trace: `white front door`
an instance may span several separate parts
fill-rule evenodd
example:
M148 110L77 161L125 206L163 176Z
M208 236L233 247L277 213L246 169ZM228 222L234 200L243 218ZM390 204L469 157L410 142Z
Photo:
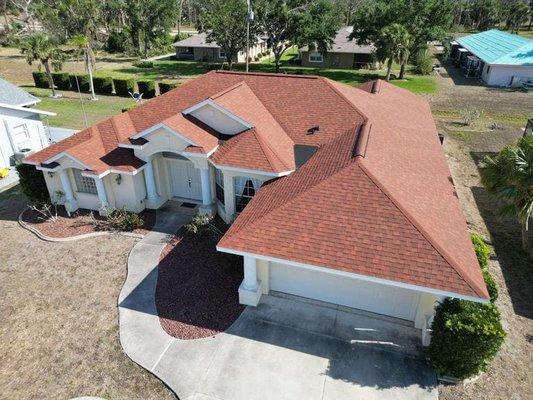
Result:
M352 277L278 263L270 262L270 289L273 290L359 309L412 321L414 320L419 297L419 293L403 288L385 285L374 282L362 281Z
M189 160L169 159L167 163L170 173L171 188L172 196L189 199L201 200L202 196L201 190L200 171L194 167L194 165Z

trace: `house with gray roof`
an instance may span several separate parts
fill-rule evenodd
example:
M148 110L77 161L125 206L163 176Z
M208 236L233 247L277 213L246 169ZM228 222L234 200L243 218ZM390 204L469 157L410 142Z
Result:
M318 51L307 46L300 48L301 65L307 67L340 68L342 69L358 68L370 65L375 62L373 55L375 48L373 45L359 45L356 40L350 40L349 37L352 31L353 27L345 26L338 31L333 44L326 54L322 54Z
M44 116L53 116L56 114L49 112L31 108L41 100L17 86L5 80L0 78L0 168L13 166L16 159L21 159L27 155L44 148L50 144L41 117Z
M208 42L206 33L199 33L177 42L173 44L176 50L176 57L181 60L190 60L221 63L226 62L226 55L219 45L215 42ZM260 53L264 53L267 49L267 43L263 38L258 37L255 44L250 47L250 56L252 60L258 55L260 58ZM241 49L233 59L233 62L244 63L246 60L246 53L245 49Z

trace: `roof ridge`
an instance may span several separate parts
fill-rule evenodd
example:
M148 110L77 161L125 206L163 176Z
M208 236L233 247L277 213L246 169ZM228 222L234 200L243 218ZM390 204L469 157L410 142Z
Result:
M359 114L362 116L365 122L368 122L369 119L364 112L363 112L350 100L339 90L329 78L321 77L320 77L322 81L326 82L331 89L338 95L349 105ZM351 87L354 89L363 91L362 90L356 87Z
M359 167L369 178L384 194L409 221L415 228L428 242L437 252L454 270L465 282L473 292L480 296L485 296L483 289L478 287L468 276L465 277L458 267L454 259L437 243L433 240L431 236L406 209L402 206L400 202L396 200L390 191L386 189L384 185L372 174L362 161L362 158L358 157L356 160Z
M302 75L292 74L276 73L254 72L234 71L216 70L213 72L222 74L241 75L255 76L276 77L294 78L307 79L317 79L321 76L313 75Z
M245 86L249 87L244 80L242 80L218 92L213 95L209 96L209 99L214 100L235 89L240 86L244 84Z

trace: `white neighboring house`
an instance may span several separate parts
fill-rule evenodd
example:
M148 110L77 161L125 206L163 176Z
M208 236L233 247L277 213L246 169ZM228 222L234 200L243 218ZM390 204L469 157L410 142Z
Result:
M41 120L41 115L52 116L57 115L53 113L32 108L40 100L18 87L0 78L0 169L14 165L15 156L21 157L25 154L29 154L47 147L49 143L43 123Z
M494 29L461 37L452 42L452 52L451 56L461 67L467 76L480 77L488 86L519 87L527 81L533 81L533 40L518 35L512 34Z

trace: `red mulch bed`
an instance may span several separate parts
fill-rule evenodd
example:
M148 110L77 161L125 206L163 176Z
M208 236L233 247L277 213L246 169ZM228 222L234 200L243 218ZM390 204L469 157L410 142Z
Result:
M242 261L240 257L216 251L217 237L209 233L190 234L183 227L161 253L156 294L156 304L161 325L168 334L179 339L194 339L212 336L228 329L245 308L238 301L238 288L243 278Z
M43 215L34 210L28 209L22 214L22 220L29 225L37 230L44 235L55 238L64 238L97 232L99 231L90 220L91 210L78 210L69 217L63 207L58 207L58 217L56 221L44 220ZM144 210L139 215L144 221L144 226L131 232L143 235L148 233L154 225L156 217L154 210ZM93 211L93 214L96 220L102 221L106 219L98 214L98 213Z

